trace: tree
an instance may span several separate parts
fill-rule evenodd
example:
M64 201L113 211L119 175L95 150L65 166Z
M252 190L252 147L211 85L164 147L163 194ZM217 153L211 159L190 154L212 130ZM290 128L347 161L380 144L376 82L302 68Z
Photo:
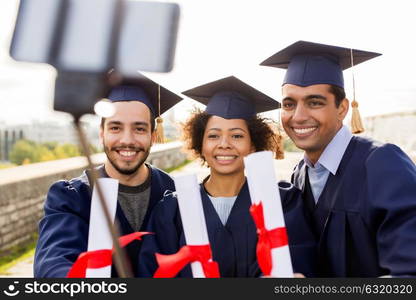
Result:
M38 161L42 162L45 161L55 160L56 158L53 151L49 150L46 146L41 145L36 147L36 153Z
M64 144L61 146L64 152L67 156L65 157L72 157L79 156L81 155L78 147L75 145L67 143L68 144Z
M18 140L13 147L10 154L10 158L11 162L19 165L38 162L54 160L58 159L62 159L70 157L80 156L81 152L78 146L68 143L60 145L56 142L48 142L40 144L29 140ZM92 146L89 146L93 154L99 150Z
M41 145L44 146L49 150L52 151L58 146L58 142L45 142Z
M31 162L33 162L37 161L36 145L34 142L22 139L18 141L14 144L10 153L10 160L11 162L16 164L21 165L23 161L28 160Z

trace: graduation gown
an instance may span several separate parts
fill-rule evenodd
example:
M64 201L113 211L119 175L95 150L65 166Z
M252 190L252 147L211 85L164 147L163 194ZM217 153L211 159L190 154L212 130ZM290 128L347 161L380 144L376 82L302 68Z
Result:
M79 177L68 181L59 181L53 184L48 193L44 208L44 215L39 224L39 237L35 253L34 268L34 277L65 277L80 253L87 251L92 188L84 181ZM163 196L164 191L174 189L174 185L172 179L164 172L156 168L151 166L151 189L148 209L141 227L141 232L145 228L149 220L151 212L155 205ZM122 210L121 206L117 202L116 217L119 222L121 235L129 234L134 232ZM136 276L137 264L137 255L140 245L140 241L134 241L126 247L127 255L130 260L134 274ZM117 278L117 274L114 267L112 269L112 276Z
M257 237L255 225L249 212L251 201L246 181L238 195L225 225L223 225L202 184L200 190L210 244L214 261L218 262L221 277L259 277L261 273L257 263L256 254ZM139 257L139 276L152 277L158 266L155 257L155 253L168 254L173 254L186 244L176 197L175 193L170 193L154 208L147 230L156 234L143 237L143 242ZM299 192L291 183L281 183L280 190L285 213L286 226L288 231L290 248L294 270L310 276L314 274L316 255L316 243L309 224L307 224ZM188 264L177 277L192 277L191 269Z
M310 211L315 233L318 240L318 275L322 277L376 277L389 274L399 276L416 275L416 170L415 165L401 149L391 144L382 144L366 139L354 136L348 145L335 176L330 174L316 206ZM304 198L308 198L306 191L307 187L305 183L305 165L302 160L295 169L292 180L297 187L303 190Z

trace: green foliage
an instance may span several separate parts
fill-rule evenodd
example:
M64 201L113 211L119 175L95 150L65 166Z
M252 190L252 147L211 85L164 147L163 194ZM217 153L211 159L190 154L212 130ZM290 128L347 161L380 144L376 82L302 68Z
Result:
M97 148L97 147L91 144L90 146L91 152L95 154L96 153L100 153L104 151L100 148Z
M33 142L28 140L18 140L14 145L10 153L10 161L15 164L20 165L26 160L25 159L30 161L31 162L39 161L38 158L38 154L36 150L36 143Z
M89 146L89 150L91 154L99 153L102 152L102 151L93 145L90 144ZM83 152L81 148L79 151L80 154L78 155L84 155L84 150Z
M49 150L48 147L44 146L45 145L40 145L35 148L37 153L37 158L40 162L52 160L56 159L55 155L54 155L53 151Z
M165 137L165 143L173 142L178 140L178 138L171 138Z
M80 151L78 147L72 144L66 143L67 144L59 145L56 148L55 146L54 152L57 159L70 157L81 156Z
M56 142L48 142L40 144L29 140L20 140L15 143L10 153L10 161L15 164L19 165L31 163L47 161L66 158L80 156L81 152L78 146L69 143L63 144L59 144ZM99 152L95 147L92 147L93 154Z
M287 152L298 152L302 151L302 150L296 147L296 146L290 138L286 137L284 139L284 150Z
M53 150L54 156L55 154L56 159L63 159L67 157L67 153L63 147L64 146L58 146Z
M58 146L58 142L46 142L41 145L45 146L48 150L52 151Z
M4 253L0 253L0 275L8 275L7 270L20 261L26 258L34 255L36 244L38 238L38 234L34 233L30 239L24 243L20 245L15 246Z
M185 161L180 164L180 165L169 168L166 168L162 170L166 172L169 173L175 170L178 170L185 166L191 162L191 160L186 159Z

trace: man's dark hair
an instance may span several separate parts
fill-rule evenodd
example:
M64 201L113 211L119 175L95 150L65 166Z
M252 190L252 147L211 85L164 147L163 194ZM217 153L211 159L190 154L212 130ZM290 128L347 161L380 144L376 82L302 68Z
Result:
M183 124L183 134L182 139L184 140L187 150L192 152L195 156L200 158L205 161L204 157L202 155L202 151L203 139L208 120L213 116L197 109L191 116L185 124ZM268 119L257 116L253 116L252 118L245 120L249 131L252 143L256 151L264 151L266 150L275 151L277 146L275 133L266 121Z
M342 101L342 100L346 98L346 94L344 89L338 86L334 85L330 85L329 92L333 94L335 97L335 104L337 108L339 107Z
M155 117L152 111L149 108L150 114L151 130L151 132L155 131ZM106 118L101 118L101 125L100 125L102 129L104 129L105 119Z

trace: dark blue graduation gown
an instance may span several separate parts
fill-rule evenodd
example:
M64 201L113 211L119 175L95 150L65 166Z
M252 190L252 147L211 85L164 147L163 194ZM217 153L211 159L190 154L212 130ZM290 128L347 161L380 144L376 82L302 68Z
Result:
M91 201L91 190L89 185L77 178L67 181L59 181L53 184L48 193L44 208L45 215L41 220L39 224L39 237L35 253L34 268L34 277L65 277L79 254L87 250ZM174 185L172 179L164 172L154 167L151 167L151 191L148 209L141 227L141 232L145 228L149 220L151 212L155 205L163 196L164 191L174 189ZM121 206L117 202L116 217L119 222L121 235L129 234L134 232L122 210ZM131 263L132 269L135 276L137 269L137 255L140 245L140 241L134 241L126 247L128 257ZM114 267L112 269L112 276L117 278L117 274Z
M415 165L401 149L391 144L380 144L367 139L354 136L348 145L335 176L330 174L316 206L311 212L311 217L318 241L319 270L318 275L322 277L376 277L388 274L400 276L411 275L416 275L416 170ZM305 165L302 160L295 169L292 179L297 187L304 190L305 186Z
M200 191L213 258L219 265L220 277L259 277L261 273L257 263L256 254L257 235L255 225L249 212L251 204L247 182L242 188L235 202L225 225L222 224L202 184ZM154 208L147 230L155 233L155 235L144 236L139 258L139 276L152 277L157 268L154 253L169 254L176 253L185 243L183 230L176 196L171 192ZM288 231L290 248L294 269L309 276L314 274L314 264L316 260L316 242L305 217L299 190L289 183L281 183L280 189L285 215L286 224ZM189 265L180 272L179 277L193 277Z

